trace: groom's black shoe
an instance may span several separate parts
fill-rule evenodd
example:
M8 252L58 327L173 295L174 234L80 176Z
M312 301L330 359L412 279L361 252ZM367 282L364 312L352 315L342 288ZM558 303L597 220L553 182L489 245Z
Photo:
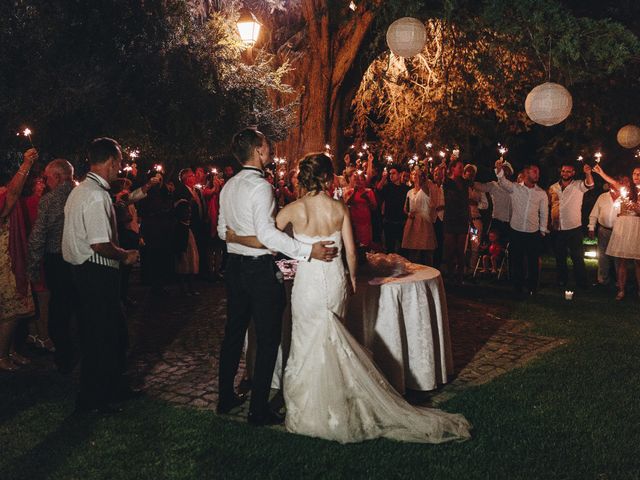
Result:
M259 426L278 425L284 423L284 417L277 413L269 410L266 414L257 414L250 412L248 416L248 423L254 426Z
M227 414L233 409L243 404L246 399L246 395L242 394L237 395L233 395L232 397L223 399L221 397L216 408L216 413L221 414Z

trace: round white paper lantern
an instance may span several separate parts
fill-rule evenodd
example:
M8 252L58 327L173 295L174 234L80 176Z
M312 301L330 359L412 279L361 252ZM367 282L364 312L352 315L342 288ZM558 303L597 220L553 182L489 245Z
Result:
M420 20L410 17L404 17L395 21L389 26L386 36L387 43L391 51L396 55L402 57L411 57L420 53L426 44L427 38L427 32L425 26Z
M625 148L630 149L640 145L640 127L633 125L626 125L619 130L617 134L617 140L619 144Z
M564 87L556 83L548 82L535 87L527 96L525 102L525 110L530 119L536 123L546 126L556 125L566 119L569 115L572 109L572 97L569 91Z

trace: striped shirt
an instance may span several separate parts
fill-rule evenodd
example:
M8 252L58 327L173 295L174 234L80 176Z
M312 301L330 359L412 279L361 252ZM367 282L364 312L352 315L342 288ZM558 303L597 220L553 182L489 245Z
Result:
M119 268L119 261L101 256L90 247L92 245L112 242L118 244L116 219L113 204L108 191L110 187L107 181L98 175L90 172L84 181L70 193L64 208L65 217L62 244L62 252L64 260L74 265L81 265L87 261L112 268Z

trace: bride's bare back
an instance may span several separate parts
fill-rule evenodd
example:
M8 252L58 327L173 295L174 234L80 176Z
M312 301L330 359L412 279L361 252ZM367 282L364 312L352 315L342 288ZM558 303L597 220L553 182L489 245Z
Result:
M345 206L342 202L333 199L323 193L309 194L288 205L278 213L276 221L278 228L282 230L290 223L293 227L295 233L311 237L327 237L343 229L345 218L348 212Z

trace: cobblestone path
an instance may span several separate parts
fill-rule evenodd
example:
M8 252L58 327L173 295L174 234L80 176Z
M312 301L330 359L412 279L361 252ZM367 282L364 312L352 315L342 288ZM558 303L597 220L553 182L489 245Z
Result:
M225 319L225 296L223 286L219 284L201 285L201 296L189 297L174 294L170 296L141 298L140 305L130 314L131 336L131 374L137 387L144 389L149 396L177 404L214 410L217 402L217 372L219 348L222 339ZM454 379L448 384L424 399L435 405L447 400L467 386L483 384L508 371L521 366L544 353L564 343L562 339L545 337L526 333L529 326L524 322L508 320L506 309L483 298L482 302L449 294L448 301L455 369ZM238 382L243 374L245 365L241 362ZM247 413L241 410L236 415L243 418Z

